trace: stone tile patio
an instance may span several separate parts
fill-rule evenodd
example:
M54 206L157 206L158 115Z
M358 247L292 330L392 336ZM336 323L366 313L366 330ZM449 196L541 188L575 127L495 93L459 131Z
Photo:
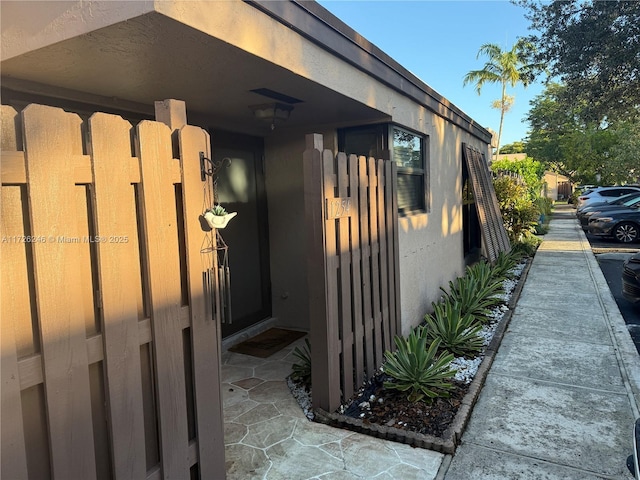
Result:
M285 377L291 373L291 364L296 361L292 354L294 348L304 343L301 339L265 360L227 351L222 356L223 405L225 424L226 468L228 480L266 479L300 480L311 479L334 480L367 479L391 480L400 478L404 480L418 479L426 480L435 478L445 455L439 453L384 440L308 421L287 387Z

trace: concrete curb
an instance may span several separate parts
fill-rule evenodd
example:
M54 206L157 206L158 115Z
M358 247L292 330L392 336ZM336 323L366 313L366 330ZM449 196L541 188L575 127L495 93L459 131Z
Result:
M474 406L478 398L494 360L503 337L509 324L532 263L533 259L529 258L508 303L508 310L500 321L492 339L484 353L484 357L467 393L464 397L453 421L441 437L437 437L371 423L366 423L358 419L335 413L330 413L320 409L314 409L315 421L335 427L346 429L380 438L453 455L469 420Z

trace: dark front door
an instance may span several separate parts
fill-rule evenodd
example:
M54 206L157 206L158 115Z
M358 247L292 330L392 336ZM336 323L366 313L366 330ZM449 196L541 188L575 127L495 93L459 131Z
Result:
M261 138L225 132L215 131L212 134L212 147L214 160L230 159L218 174L217 184L218 202L229 212L237 212L237 216L220 233L228 247L228 256L231 291L231 324L223 324L222 333L224 338L271 316L271 308L267 209L263 171L263 142Z

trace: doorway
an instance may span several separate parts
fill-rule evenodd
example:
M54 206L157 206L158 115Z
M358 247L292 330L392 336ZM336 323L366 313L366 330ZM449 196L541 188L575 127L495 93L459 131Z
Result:
M262 138L221 131L212 131L212 154L214 161L231 160L219 172L217 179L218 202L229 212L237 212L237 216L220 232L229 248L228 257L230 275L231 323L222 324L222 337L227 337L259 322L271 316L272 310L271 304L267 205L265 192L263 142Z
M481 230L476 207L476 202L470 177L468 168L466 162L462 161L462 178L463 182L462 199L463 235L463 249L466 266L479 261L481 254Z

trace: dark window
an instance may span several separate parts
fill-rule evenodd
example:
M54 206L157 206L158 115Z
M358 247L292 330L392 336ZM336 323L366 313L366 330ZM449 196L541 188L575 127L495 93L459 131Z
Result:
M348 154L354 154L394 161L397 165L398 211L403 214L428 211L427 196L427 137L390 124L378 124L368 126L348 128L339 131L339 150Z

